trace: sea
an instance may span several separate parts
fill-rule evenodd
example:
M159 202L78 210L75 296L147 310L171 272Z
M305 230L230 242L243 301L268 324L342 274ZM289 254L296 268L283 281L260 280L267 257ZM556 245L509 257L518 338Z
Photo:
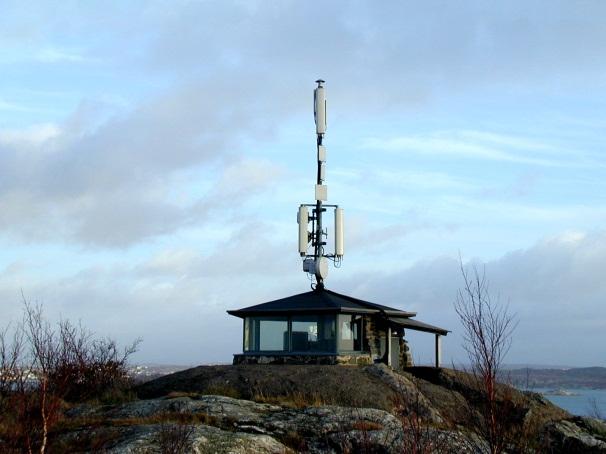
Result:
M549 401L575 415L584 416L590 416L595 417L599 415L602 419L606 419L606 389L594 389L576 388L564 389L572 395L553 395L554 388L533 388L532 391L542 393Z

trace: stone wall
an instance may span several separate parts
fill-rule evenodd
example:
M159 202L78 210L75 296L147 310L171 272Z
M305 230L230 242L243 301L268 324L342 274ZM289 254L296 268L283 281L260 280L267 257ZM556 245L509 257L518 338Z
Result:
M400 368L402 369L406 367L410 367L414 366L412 355L412 353L408 345L408 343L405 339L405 336L401 336L399 339L400 351Z
M364 350L369 352L373 362L386 362L385 351L381 348L382 340L384 345L386 337L386 325L380 321L377 317L364 316L364 327L363 331L364 337Z
M364 316L364 350L369 351L373 362L375 363L379 362L387 364L386 340L387 322L377 317ZM400 368L409 367L413 366L412 352L405 338L405 334L404 329L401 329L402 335L398 338L399 343L400 357L399 364Z
M234 354L233 365L244 364L306 364L329 365L366 365L374 363L369 354L335 355L276 355Z

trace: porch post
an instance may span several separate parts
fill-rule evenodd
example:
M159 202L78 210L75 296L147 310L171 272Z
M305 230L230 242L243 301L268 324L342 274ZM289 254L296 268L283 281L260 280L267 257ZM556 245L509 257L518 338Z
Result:
M391 328L392 327L388 326L387 331L387 343L386 341L387 349L387 365L390 366L392 365L391 356Z
M439 334L435 334L435 367L438 368L440 367L441 359L441 337Z

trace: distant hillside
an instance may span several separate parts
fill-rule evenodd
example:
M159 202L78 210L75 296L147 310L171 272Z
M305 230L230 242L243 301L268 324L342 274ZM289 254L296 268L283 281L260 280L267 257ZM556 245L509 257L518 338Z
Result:
M511 383L517 387L522 389L547 388L577 388L606 389L606 368L602 367L587 367L585 368L568 368L564 369L548 368L544 369L526 368L518 368L504 371L502 379Z

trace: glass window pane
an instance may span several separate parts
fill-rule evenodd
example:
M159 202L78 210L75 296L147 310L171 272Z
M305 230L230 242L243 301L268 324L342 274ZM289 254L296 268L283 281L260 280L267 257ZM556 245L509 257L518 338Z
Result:
M264 351L276 351L287 350L288 346L288 324L286 320L260 320L260 329L259 350Z
M291 326L291 351L294 352L335 352L335 318L331 315L321 315L319 316L293 316Z
M288 351L288 322L286 317L251 317L246 319L245 328L245 338L246 336L245 347L246 351Z
M362 351L362 317L358 315L346 315L340 314L338 317L340 336L339 337L339 350L344 351Z
M251 336L250 338L251 332L251 322L250 317L246 317L244 320L244 351L246 352L252 350L253 350L252 345Z

